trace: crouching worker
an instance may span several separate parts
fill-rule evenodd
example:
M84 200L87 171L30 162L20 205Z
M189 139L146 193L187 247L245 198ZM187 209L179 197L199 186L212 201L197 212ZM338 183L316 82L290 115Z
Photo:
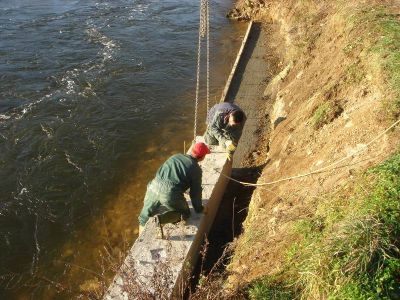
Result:
M241 136L244 123L246 118L244 112L236 105L232 103L224 102L215 105L209 110L206 121L207 125L207 129L204 138L207 144L212 145L221 145L227 152L227 156L228 160L231 160Z
M144 226L150 217L154 216L153 220L160 230L161 239L163 236L162 225L168 223L175 223L190 216L190 210L187 202L184 196L184 192L190 188L190 196L192 204L197 214L203 212L202 197L202 189L201 185L202 179L202 171L198 163L204 159L205 155L210 153L209 148L203 143L195 143L192 148L190 155L182 154L176 154L169 158L158 170L154 179L148 184L143 208L139 216L139 235L142 231Z

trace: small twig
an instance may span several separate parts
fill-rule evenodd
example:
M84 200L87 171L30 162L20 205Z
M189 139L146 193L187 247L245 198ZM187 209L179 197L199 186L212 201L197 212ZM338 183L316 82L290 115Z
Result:
M89 269L75 264L60 260L56 260L56 262L60 262L63 263L68 266L68 265L72 267L76 267L77 268L88 272L100 277L104 279L104 276L94 271Z
M235 235L235 204L236 198L235 196L233 200L232 211L232 239L234 239Z

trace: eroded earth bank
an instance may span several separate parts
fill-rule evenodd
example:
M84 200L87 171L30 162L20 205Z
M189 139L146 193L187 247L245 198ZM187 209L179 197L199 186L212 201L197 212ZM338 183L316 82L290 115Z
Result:
M400 7L398 1L359 1L239 0L228 15L232 19L243 21L253 20L260 22L266 33L264 58L270 66L258 109L264 117L258 119L258 129L252 133L258 137L240 167L259 171L241 233L232 244L232 257L227 268L228 277L223 284L226 288L217 297L227 297L225 291L231 291L230 297L260 299L399 299L400 259L399 253L400 179L399 129L397 125L400 111Z

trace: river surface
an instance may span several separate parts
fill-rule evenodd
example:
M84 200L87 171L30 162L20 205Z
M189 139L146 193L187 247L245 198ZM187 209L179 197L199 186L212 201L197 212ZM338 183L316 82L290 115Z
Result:
M178 0L157 1L150 0L0 0L0 299L84 299L96 296L113 276L113 265L122 259L137 235L137 217L141 208L146 184L153 176L160 164L171 155L182 151L192 138L198 25L198 1ZM244 24L230 23L224 16L232 4L231 0L211 1L211 97L213 104L218 100L240 45L245 28ZM204 130L205 109L204 89L202 89L199 122Z

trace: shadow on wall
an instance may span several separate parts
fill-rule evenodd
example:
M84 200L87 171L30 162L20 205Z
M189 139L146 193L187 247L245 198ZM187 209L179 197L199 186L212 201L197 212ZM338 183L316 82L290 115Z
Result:
M261 27L261 23L253 23L252 30L248 38L245 50L243 53L234 76L232 80L232 84L229 89L226 98L226 102L233 102L240 88L240 84L245 73L246 67L252 56L257 44L262 29Z
M199 279L200 271L202 269L205 275L209 272L222 255L224 250L228 243L232 242L235 237L239 236L242 231L242 224L247 216L249 204L255 187L251 186L244 186L234 181L230 181L223 197L209 234L208 239L209 244L204 261L200 258L196 264L191 284L191 288L193 291ZM265 164L259 166L250 168L234 168L232 171L232 178L245 182L256 183L265 165Z

